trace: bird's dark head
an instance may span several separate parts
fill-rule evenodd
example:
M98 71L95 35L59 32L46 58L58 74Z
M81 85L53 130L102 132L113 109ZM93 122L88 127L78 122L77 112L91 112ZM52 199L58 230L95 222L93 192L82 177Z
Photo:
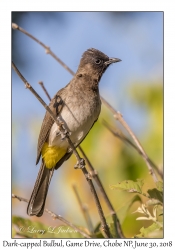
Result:
M105 71L111 64L116 62L120 62L121 60L117 58L110 58L106 55L97 49L91 48L84 52L82 56L78 70L80 72L84 71L85 73L94 75L94 77L98 77L100 79L102 75Z

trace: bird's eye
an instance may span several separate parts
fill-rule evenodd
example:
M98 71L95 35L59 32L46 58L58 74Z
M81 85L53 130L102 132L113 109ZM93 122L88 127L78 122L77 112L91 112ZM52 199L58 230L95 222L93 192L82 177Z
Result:
M100 64L102 62L100 61L102 60L99 59L95 60L96 65L97 64Z

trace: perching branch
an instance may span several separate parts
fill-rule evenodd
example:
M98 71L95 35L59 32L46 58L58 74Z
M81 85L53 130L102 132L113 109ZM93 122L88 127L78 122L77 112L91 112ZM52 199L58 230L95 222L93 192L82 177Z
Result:
M40 102L45 108L48 111L52 118L58 126L62 139L66 139L72 151L75 155L77 159L77 163L76 167L80 168L82 171L89 185L95 201L97 207L101 222L101 225L105 238L110 238L110 233L108 225L107 225L101 205L91 179L89 179L89 174L85 167L85 162L83 158L80 158L80 157L77 151L69 137L69 135L67 131L65 129L63 125L64 125L64 123L59 121L47 105L23 76L14 63L12 61L12 66L15 71L24 83L27 89L29 89Z
M91 171L90 172L91 177L95 180L101 192L106 204L107 204L109 210L112 217L115 228L115 231L119 238L124 238L124 236L121 227L120 222L114 209L107 195L100 179L97 172L95 170L91 163L84 152L81 146L79 146L79 149L83 156L85 160Z
M91 238L90 236L83 231L77 227L72 223L63 218L61 215L57 215L51 211L46 208L45 207L45 212L49 214L55 219L57 219L63 222L67 225L74 229L86 238ZM15 198L19 200L20 201L22 201L28 203L28 200L24 198L18 196L14 194L12 194L12 198Z
M97 207L100 218L102 231L104 235L105 238L111 238L111 237L108 225L107 226L106 220L104 216L104 214L98 197L92 181L90 177L90 175L85 167L83 168L81 168L85 177L86 177L86 179L90 187L90 189L92 193L95 200L96 207Z

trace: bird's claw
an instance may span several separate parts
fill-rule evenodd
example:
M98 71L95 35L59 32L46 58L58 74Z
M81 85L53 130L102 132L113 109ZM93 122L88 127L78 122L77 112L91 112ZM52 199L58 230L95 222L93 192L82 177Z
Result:
M82 158L81 158L74 167L76 169L81 169L85 167L85 160Z
M60 134L61 134L61 140L63 141L67 136L70 137L71 133L72 132L70 132L64 128L64 132L63 130Z

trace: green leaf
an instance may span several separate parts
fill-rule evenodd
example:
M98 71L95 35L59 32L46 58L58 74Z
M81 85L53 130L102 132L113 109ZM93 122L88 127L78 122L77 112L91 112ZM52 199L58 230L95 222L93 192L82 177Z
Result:
M150 238L152 234L153 235L155 236L157 231L160 231L162 229L162 225L159 223L153 223L152 225L146 228L142 227L140 230L140 234L137 235L133 237L138 238ZM159 233L158 235L160 235Z
M130 193L137 193L142 194L142 187L144 183L143 180L138 180L135 182L131 180L126 180L124 181L117 183L119 184L114 185L110 185L111 189L117 189L129 192Z
M12 223L16 226L18 235L20 235L26 238L84 238L84 236L79 233L72 228L66 225L61 225L53 227L49 226L46 225L40 222L32 221L31 220L16 216L13 216L12 219ZM80 228L84 231L87 229Z
M100 232L101 223L100 222L98 223L97 224L94 229L94 234L96 237L97 238L104 238L104 237L101 231Z
M157 188L160 192L163 192L163 182L162 181L158 181L156 184Z
M163 193L157 189L155 187L154 189L150 189L146 192L149 194L150 198L158 200L162 203L163 203Z
M129 210L132 205L136 202L139 201L137 202L142 203L142 200L139 195L136 195L132 198L127 210Z

